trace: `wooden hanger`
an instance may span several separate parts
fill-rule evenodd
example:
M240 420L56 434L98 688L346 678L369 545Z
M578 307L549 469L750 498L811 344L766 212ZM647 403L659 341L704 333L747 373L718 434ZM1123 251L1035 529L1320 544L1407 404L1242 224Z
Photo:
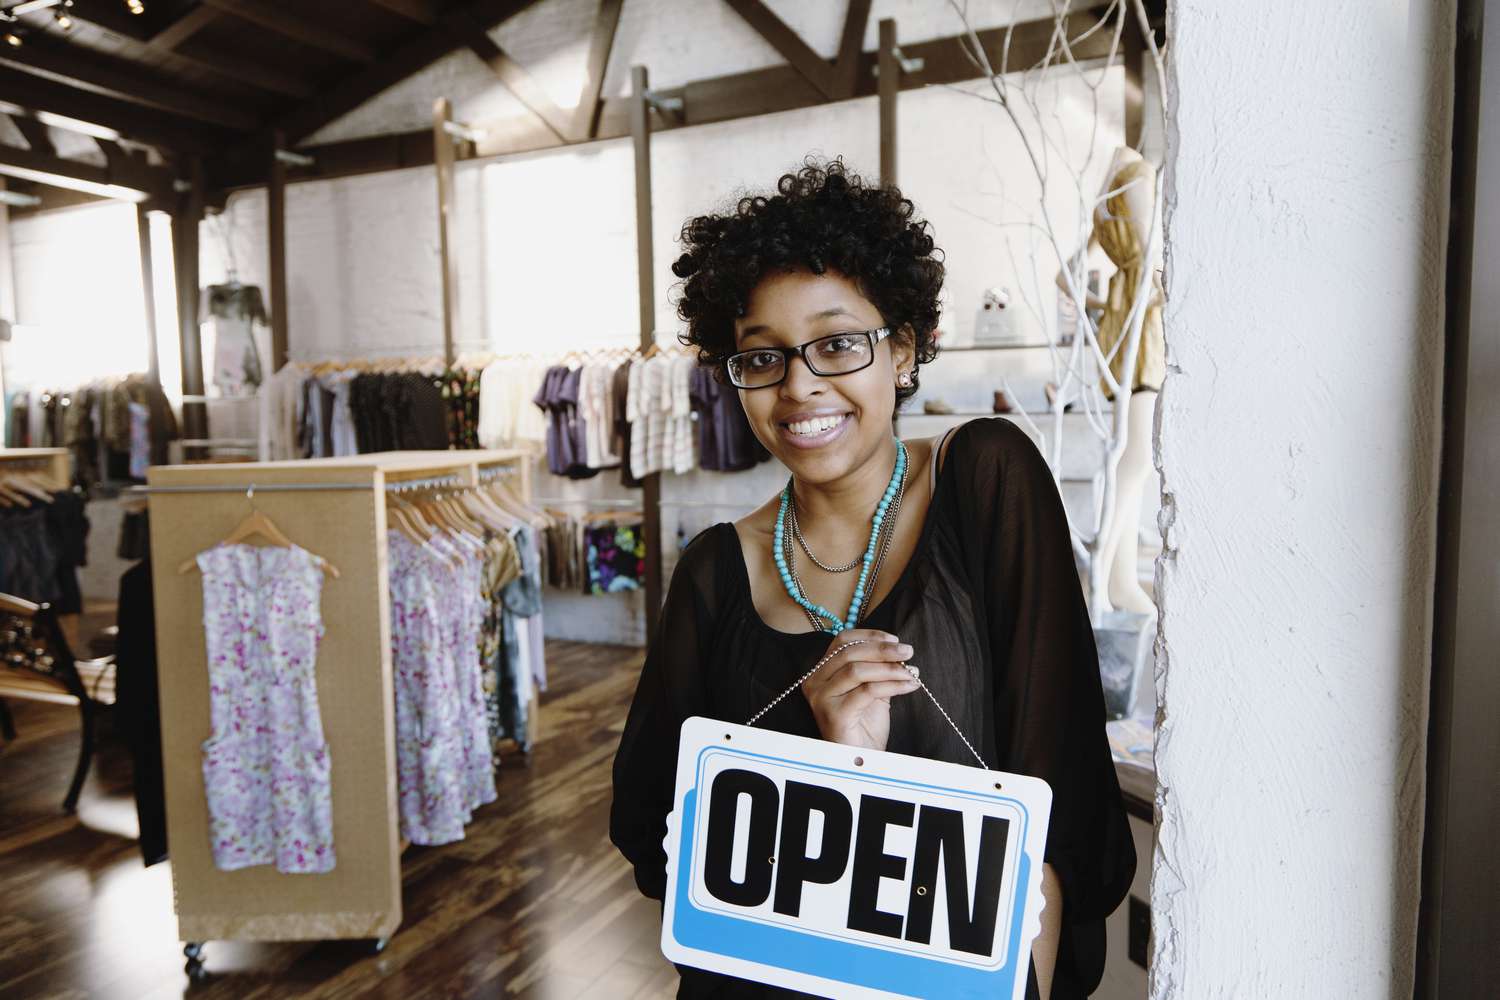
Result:
M270 542L271 546L291 548L297 547L270 519L254 506L253 500L254 484L246 490L246 498L253 510L218 544L223 545L240 544L258 535ZM336 566L314 553L315 560L326 573L336 579L340 576ZM185 574L198 567L196 556L182 562L178 568L178 574Z
M27 496L9 487L7 478L0 477L0 503L7 507L19 506L24 507L31 507L31 501Z
M53 496L38 473L28 472L15 472L6 474L4 480L6 486L10 489L49 504L55 501Z

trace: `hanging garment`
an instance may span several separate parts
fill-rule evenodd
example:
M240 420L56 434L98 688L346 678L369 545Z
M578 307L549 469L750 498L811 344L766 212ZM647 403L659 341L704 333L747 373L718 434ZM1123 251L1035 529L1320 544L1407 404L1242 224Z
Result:
M510 732L509 722L502 715L502 687L504 683L506 663L503 648L501 591L508 581L507 577L519 572L519 561L514 554L515 546L507 537L492 533L486 537L486 550L481 581L481 600L483 611L479 642L479 657L483 672L483 687L489 738L497 753L499 744Z
M643 586L645 572L645 552L644 537L640 524L621 524L607 523L588 526L584 529L587 573L586 592L597 595L639 589Z
M505 673L508 683L504 689L508 695L507 716L512 736L523 749L530 748L529 727L530 705L536 670L544 670L544 666L532 663L534 648L528 627L533 616L539 615L541 610L541 591L538 562L530 525L521 525L516 529L515 546L519 556L518 575L501 591L502 615L502 646L505 659Z
M30 423L30 392L23 391L11 395L8 400L5 440L5 447L16 448L31 446Z
M57 584L54 606L56 611L63 614L80 613L83 609L78 569L87 564L87 540L91 525L86 513L86 502L82 491L74 489L52 493L52 502L45 505L46 530L57 557L54 573Z
M130 416L130 437L129 470L130 478L137 480L145 480L148 467L151 463L151 447L149 423L149 409L143 404L131 402L128 404Z
M690 397L693 409L698 415L699 445L699 466L707 471L743 471L771 457L752 432L740 401L738 391L731 386L719 382L710 368L698 366L690 372Z
M215 349L212 381L224 395L250 395L262 381L262 366L254 335L254 324L269 325L261 290L256 286L231 282L227 284L207 286L201 297L199 324L213 322L215 329Z
M398 531L389 531L388 541L395 703L398 808L402 836L417 844L438 845L461 840L474 809L496 799L479 652L484 616L480 602L482 563L469 554L457 568L449 559L455 553L438 538L420 546Z
M259 458L263 461L281 461L301 457L298 448L298 426L304 382L309 374L300 364L288 363L267 378L259 390L258 409Z
M196 560L203 576L204 623L211 696L212 735L203 745L203 766L213 856L218 869L231 870L272 863L283 873L325 873L335 868L329 752L321 726L315 675L317 648L324 631L319 603L323 576L318 558L300 547L220 545L199 554Z
M482 448L534 447L544 445L548 423L547 416L531 402L533 395L545 377L548 367L544 362L527 359L494 360L484 368L479 378L478 439Z
M38 603L57 603L60 596L58 580L61 559L48 524L47 513L38 506L24 508L0 508L0 592Z
M471 449L479 447L479 437L480 377L478 373L467 369L449 368L431 378L445 405L447 447L453 449Z
M614 437L614 450L620 457L621 483L628 488L636 488L642 485L631 471L631 425L629 421L627 408L630 374L633 362L627 361L615 368L611 378L612 421Z
M157 654L151 564L149 556L121 575L117 616L119 628L116 650L116 711L131 752L133 788L140 832L139 846L146 867L167 859L167 834L164 799L164 776L161 745L161 723L158 696Z
M327 425L331 457L340 457L358 454L358 442L351 407L351 383L358 373L352 369L344 369L320 375L318 379L323 389L331 395L329 419Z

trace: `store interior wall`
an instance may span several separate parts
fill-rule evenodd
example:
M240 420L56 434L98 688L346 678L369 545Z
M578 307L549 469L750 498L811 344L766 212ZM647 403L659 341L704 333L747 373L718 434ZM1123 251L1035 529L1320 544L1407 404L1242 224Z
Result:
M1411 996L1421 841L1435 521L1454 7L1452 2L1372 5L1355 0L1229 5L1200 0L1169 3L1170 82L1166 329L1169 370L1158 413L1157 462L1163 473L1167 550L1158 565L1158 832L1153 891L1153 1000L1224 996L1295 998Z
M632 346L639 338L633 156L628 138L459 164L453 241L459 269L455 335L458 351L539 352L555 358L572 349ZM442 335L435 178L431 167L291 185L286 201L290 345L293 360L440 354ZM975 313L985 287L1007 285L1015 294L1015 321L1031 340L1045 337L1055 323L1055 251L1025 224L1037 220L1038 185L1011 126L996 106L980 101L988 83L903 93L898 116L899 182L948 254L941 329L946 343L972 343ZM878 175L878 104L870 98L656 134L652 140L656 326L660 343L673 343L678 332L671 268L683 223L693 215L723 209L748 190L765 191L806 156L839 156L870 179ZM1052 366L1046 351L953 354L933 364L899 429L905 437L938 433L954 421L920 416L923 399L940 397L962 412L987 412L1004 376L1027 408L1041 409ZM669 543L684 542L713 522L738 517L780 488L786 472L773 462L748 473L665 475L663 529ZM1039 109L1052 122L1068 123L1062 138L1070 148L1098 150L1082 182L1088 192L1100 189L1111 151L1123 140L1123 71L1116 67L1099 87L1101 115L1096 130L1089 89L1078 79L1055 73L1038 88ZM250 189L232 194L220 219L204 222L201 269L205 283L226 278L231 257L241 280L268 286L265 189ZM598 597L548 593L547 632L555 637L639 644L645 638L641 596L628 593ZM637 498L608 473L582 483L539 476L538 494L576 500ZM1099 444L1079 414L1064 418L1065 476L1097 467ZM1078 202L1067 184L1053 182L1047 206L1063 231L1078 231ZM1064 490L1078 515L1085 516L1092 498L1087 485ZM1140 526L1153 533L1156 511L1146 509ZM676 508L679 500L723 506ZM668 573L678 545L667 545Z
M452 237L459 271L455 332L459 350L509 352L544 345L545 352L636 344L637 288L632 151L628 138L460 163ZM419 168L290 185L286 201L290 346L293 360L434 355L440 352L442 315L434 172ZM949 255L941 330L947 344L967 344L983 289L997 284L1011 289L1016 326L1034 337L1055 322L1055 251L1026 225L1037 220L1037 185L1012 127L980 83L902 93L898 112L899 181ZM763 190L807 155L840 156L869 178L878 172L877 103L867 99L661 133L653 137L653 227L658 339L669 344L682 327L674 312L671 267L681 226L693 214L722 209L748 188ZM72 291L85 274L105 276L90 308L109 303L111 339L144 346L136 269L120 263L134 235L133 209L116 204L35 214L23 221L17 248L19 293L41 312L81 308ZM652 66L652 86L665 88L704 76L779 64L783 59L724 5L685 20L677 0L643 0L625 5L604 92L625 93L633 61ZM312 138L324 142L426 126L436 96L452 98L458 117L479 121L525 112L472 54L460 51L369 101ZM922 400L938 397L962 412L986 412L1003 378L1026 409L1043 408L1042 384L1054 376L1046 351L942 356L924 375L923 392L907 407L898 432L907 437L940 433L953 419L921 416ZM593 7L582 0L548 0L492 32L566 108L575 100ZM774 462L747 473L664 476L665 567L669 573L678 545L715 521L735 518L780 487L786 473ZM1052 125L1064 123L1067 148L1099 151L1084 177L1084 190L1098 189L1110 153L1123 137L1123 71L1117 68L1101 84L1097 131L1089 92L1078 79L1057 72L1038 84L1038 107ZM200 232L202 283L237 279L269 289L266 191L237 191ZM638 644L645 636L639 593L588 597L550 593L548 633L559 637ZM899 38L917 39L955 33L962 25L946 4L882 1L873 6L865 47L875 48L878 18L896 17ZM818 51L833 56L843 20L838 5L771 4ZM541 476L537 493L574 500L637 498L608 474L582 483ZM1098 443L1077 414L1064 418L1065 476L1097 467ZM983 29L1044 13L1046 3L988 0L968 5L972 24ZM156 298L164 379L177 394L174 295L159 287ZM112 531L96 531L89 551L102 572L85 574L88 596L111 600ZM210 406L214 437L254 437L246 407ZM1076 198L1065 183L1054 183L1048 209L1065 230L1078 226ZM1065 501L1086 522L1094 498L1088 485L1064 483ZM77 261L117 242L120 258L85 270ZM154 268L160 283L171 279L169 239L155 238L168 255ZM1156 535L1155 510L1149 502L1142 513L1142 534ZM113 508L96 512L101 527L119 520Z

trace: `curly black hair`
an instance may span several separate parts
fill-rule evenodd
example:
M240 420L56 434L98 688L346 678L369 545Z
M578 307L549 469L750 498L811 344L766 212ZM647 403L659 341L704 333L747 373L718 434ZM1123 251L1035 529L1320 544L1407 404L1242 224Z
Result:
M945 274L942 251L936 247L927 221L915 218L915 206L893 186L874 186L848 171L841 157L822 164L810 155L796 172L784 174L777 183L777 195L740 197L732 211L694 217L684 225L680 238L685 250L671 268L681 280L676 312L688 324L680 342L698 348L699 361L723 377L723 360L735 350L734 320L744 315L752 291L767 274L804 269L819 275L831 270L850 278L880 313L894 335L913 345L918 366L933 361L937 352L935 332L940 313L938 300ZM918 390L916 370L910 387L897 387L897 407Z

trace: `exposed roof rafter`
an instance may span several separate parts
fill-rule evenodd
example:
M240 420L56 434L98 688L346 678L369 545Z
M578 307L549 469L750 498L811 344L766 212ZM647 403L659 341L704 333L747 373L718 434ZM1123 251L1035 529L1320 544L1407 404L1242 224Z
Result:
M46 45L33 41L20 48L5 47L0 53L0 64L79 89L161 109L214 124L242 128L254 127L256 120L254 116L234 106L201 96L168 81L139 75L133 65L124 61L94 56L85 58L79 50L70 46Z
M538 0L471 0L458 8L441 16L436 24L370 65L339 82L270 124L246 149L258 149L269 143L271 130L284 131L288 143L294 145L335 119L349 112L380 92L423 69L452 52L467 45L466 31L473 22L491 28L532 5Z
M834 99L836 95L834 67L816 53L799 35L760 0L724 0L727 4L784 57L794 69L811 83L825 99Z
M570 141L572 134L572 123L568 115L562 111L525 69L500 48L485 30L475 25L469 34L468 46L481 61L489 68L512 95L541 120L560 142Z
M436 22L438 18L437 4L430 0L366 0L368 2L418 23L430 25Z
M149 200L170 198L173 191L173 176L168 169L151 166L136 158L123 153L103 167L35 151L0 145L0 174L88 193L140 202Z
M597 133L599 117L603 107L602 89L624 0L601 0L590 42L590 47L586 65L586 76L569 133L576 140L592 139Z
M374 49L336 30L307 19L297 13L291 4L281 3L273 6L260 0L200 0L204 5L279 34L285 37L359 63L372 63L379 55Z

